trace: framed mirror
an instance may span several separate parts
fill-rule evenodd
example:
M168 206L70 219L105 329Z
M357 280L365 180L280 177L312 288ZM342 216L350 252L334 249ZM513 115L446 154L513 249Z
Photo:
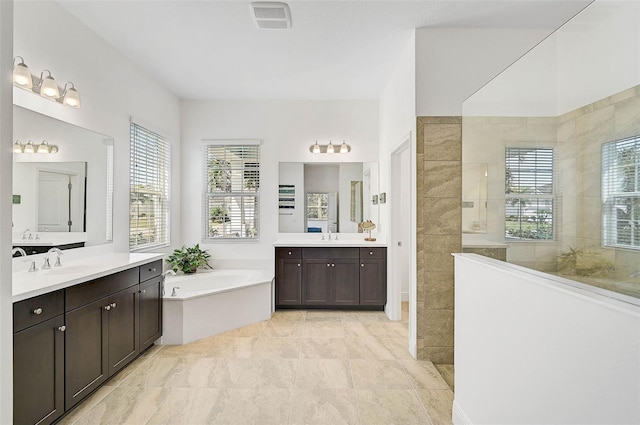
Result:
M315 163L281 162L279 166L279 186L278 201L280 233L325 233L329 231L336 233L357 233L359 223L367 219L378 222L378 206L372 204L372 194L378 191L378 163L351 162L339 163Z
M77 247L104 244L112 241L113 165L113 138L14 105L14 144L17 140L24 146L30 141L36 147L46 141L48 145L57 147L57 153L13 153L13 223L12 246L47 248L53 246ZM39 250L25 250L32 253Z

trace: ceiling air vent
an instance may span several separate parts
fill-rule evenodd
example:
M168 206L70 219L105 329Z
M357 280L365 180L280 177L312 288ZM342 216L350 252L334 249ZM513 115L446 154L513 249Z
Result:
M254 2L250 4L253 17L257 27L261 29L287 29L291 27L291 16L289 7L286 3L276 2Z

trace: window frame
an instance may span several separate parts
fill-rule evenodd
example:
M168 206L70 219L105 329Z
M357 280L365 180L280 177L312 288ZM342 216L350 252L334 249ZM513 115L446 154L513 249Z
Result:
M167 138L131 120L130 125L130 169L129 184L130 188L129 199L129 252L136 252L155 249L170 246L171 238L171 158L172 144ZM133 226L132 203L133 195L151 194L158 197L157 207L154 214L156 223L154 227L161 238L158 241L132 244L132 232ZM148 163L158 163L162 162L162 166L157 168L155 172L140 174L135 172L135 167L141 161ZM134 190L134 185L143 183L136 183L136 179L143 178L156 179L159 185L148 190ZM138 134L142 135L140 139L136 140ZM149 146L141 146L144 142ZM143 142L142 137L148 139Z
M260 194L261 190L260 177L261 160L260 155L261 140L203 140L202 151L203 158L202 163L203 176L202 205L202 226L201 235L203 243L236 242L252 243L260 241ZM243 184L239 191L234 189L233 177L225 178L225 185L229 186L229 190L209 191L209 148L224 149L226 157L230 150L255 150L255 156L243 162L242 169L230 167L231 177L233 172L241 173L243 180L257 178L257 182L253 182L255 189L247 188ZM247 236L245 232L237 232L238 236L210 236L210 216L211 201L215 199L222 199L226 211L232 208L226 204L223 198L233 198L240 201L240 223L246 222L246 207L244 200L251 199L254 207L253 216L255 236ZM225 215L224 223L228 222ZM234 219L230 216L229 221Z
M510 243L543 243L554 242L557 237L557 231L558 214L556 188L557 181L556 153L554 146L532 146L528 144L517 146L505 146L504 168L505 172L504 179L505 184L504 225L504 240ZM550 162L546 161L550 166L550 193L540 193L510 192L508 186L508 163L510 151L550 151L551 158ZM532 220L537 224L536 231L542 223L550 223L550 238L530 238L507 235L507 218L514 214L508 214L508 202L512 203L518 199L527 200L536 204L540 202L549 202L551 205L551 213L549 218L545 217ZM522 229L522 222L530 222L527 215L520 212L517 216L520 229ZM537 158L536 161L536 167L533 172L528 173L535 175L534 180L538 178L537 171ZM538 212L543 210L537 204L536 209ZM518 188L524 185L518 184ZM545 170L541 166L540 170ZM544 166L545 162L541 164Z

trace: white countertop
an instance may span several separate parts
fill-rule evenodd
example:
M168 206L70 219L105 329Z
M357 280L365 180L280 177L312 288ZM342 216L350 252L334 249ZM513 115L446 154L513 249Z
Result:
M321 240L319 234L316 239L302 238L279 239L274 242L273 246L276 247L387 247L386 240L366 241L364 239L364 235L360 238L348 238L336 240L335 239L329 240Z
M61 267L53 267L47 270L39 270L35 272L21 271L12 273L13 302L15 302L61 289L144 264L162 258L164 254L136 253L110 253L102 255L65 262L63 257ZM36 266L40 269L40 261L36 261ZM20 257L30 261L29 257Z

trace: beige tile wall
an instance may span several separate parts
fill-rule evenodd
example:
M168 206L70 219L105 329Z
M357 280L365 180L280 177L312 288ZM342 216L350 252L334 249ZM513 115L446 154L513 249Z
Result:
M417 122L417 252L417 350L419 359L428 359L437 364L453 364L454 275L452 252L461 252L461 232L462 122L461 117L418 117Z

